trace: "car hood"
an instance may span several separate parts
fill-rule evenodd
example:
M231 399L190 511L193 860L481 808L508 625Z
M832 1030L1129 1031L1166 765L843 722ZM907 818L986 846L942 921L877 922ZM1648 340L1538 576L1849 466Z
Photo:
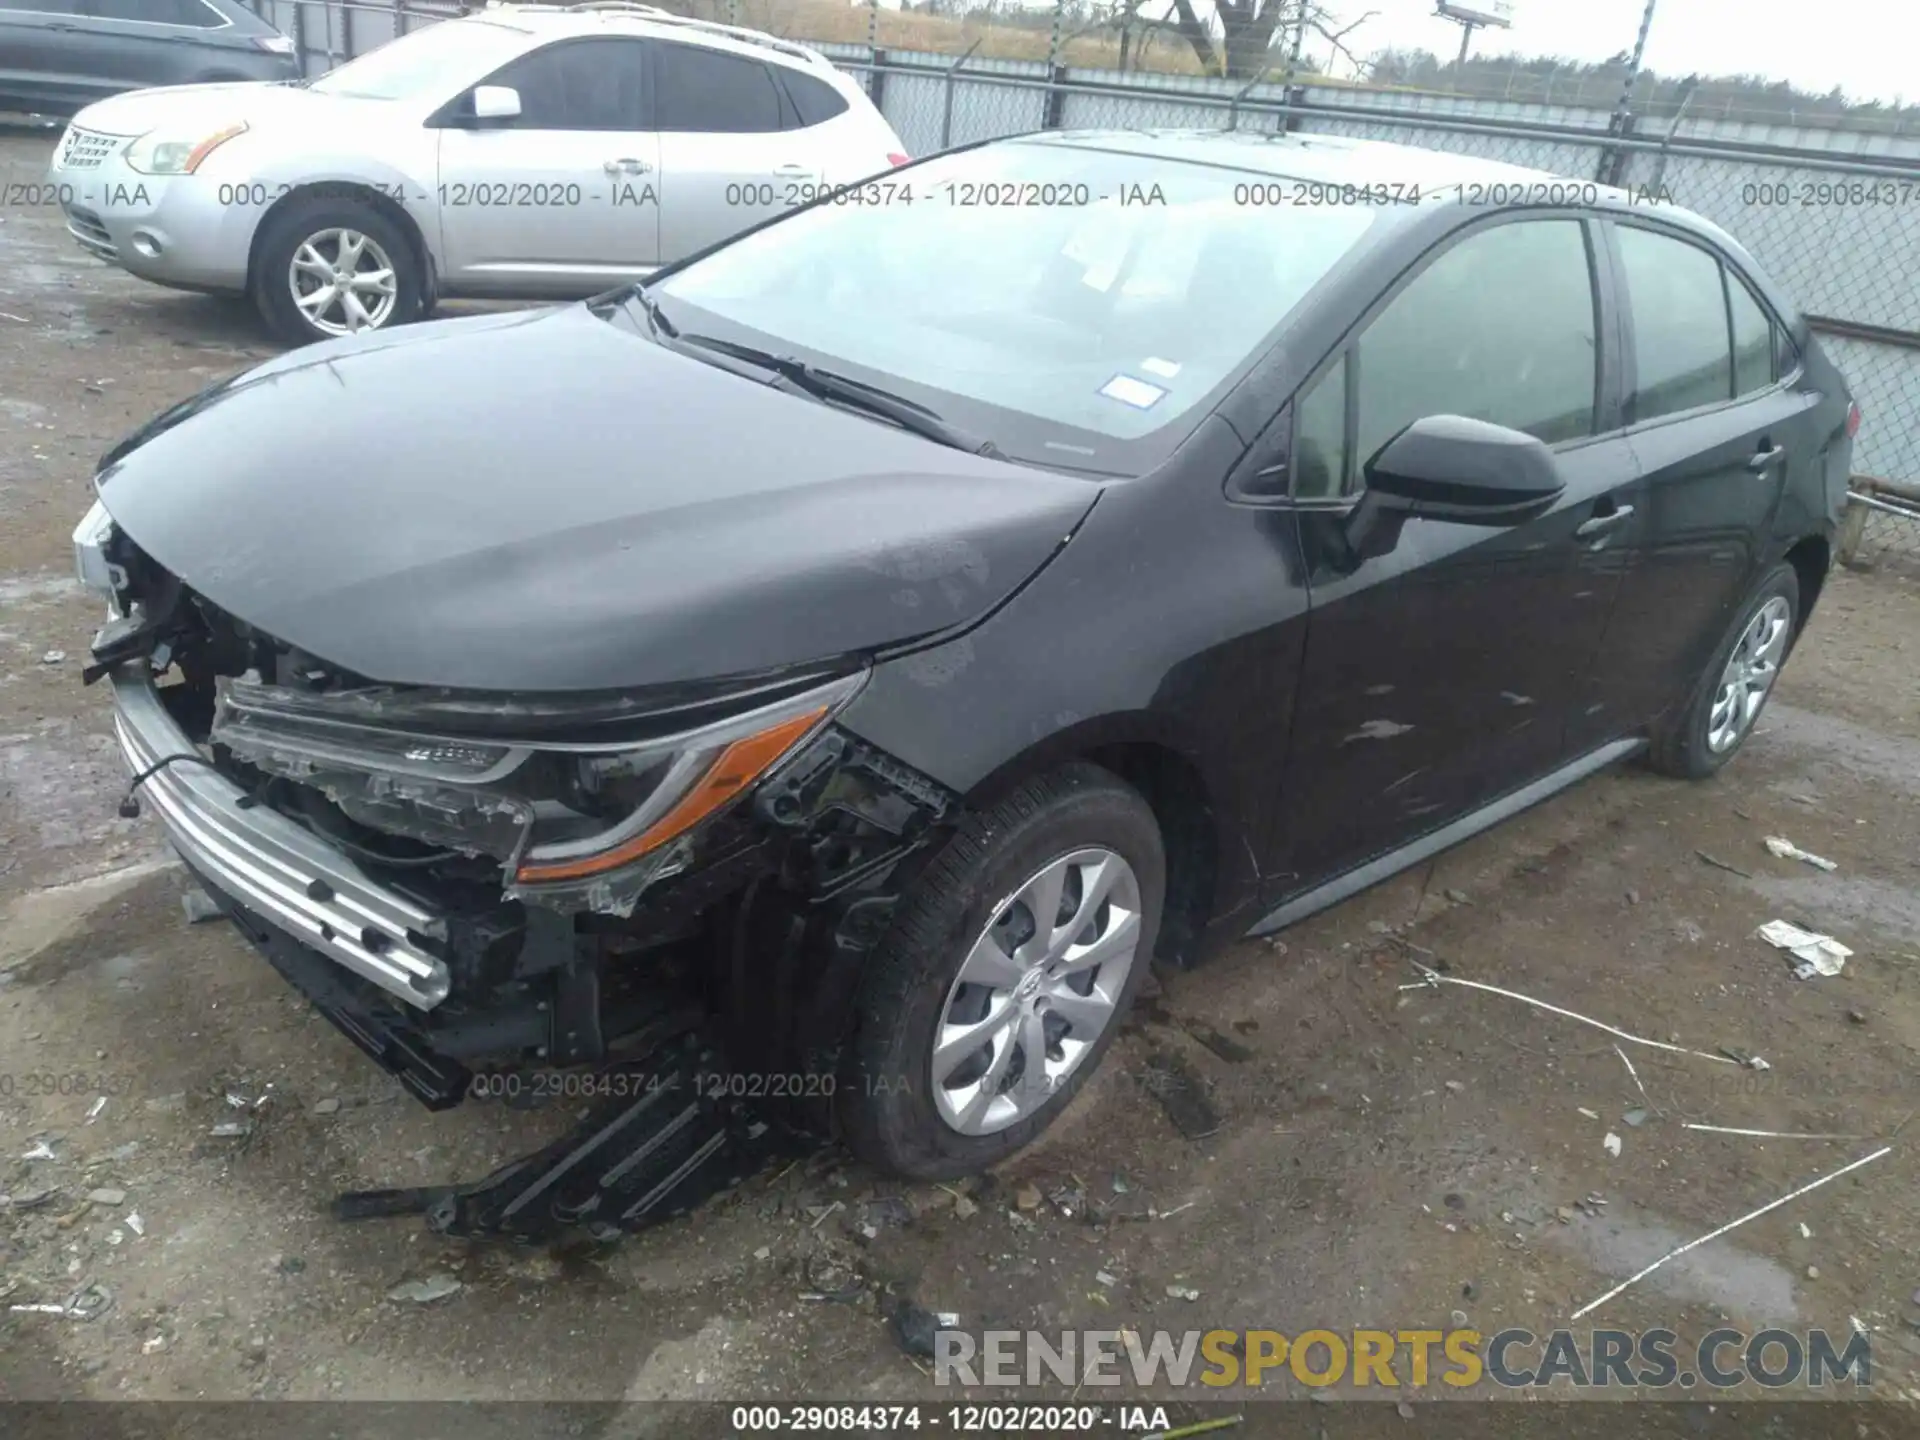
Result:
M488 690L596 690L710 679L889 648L980 620L1049 560L1096 501L1100 483L971 455L700 362L577 306L431 323L305 347L213 387L158 417L106 456L98 482L102 504L140 549L226 612L328 662L376 681Z
M209 133L242 122L255 129L272 122L319 123L323 113L337 113L342 109L375 111L384 104L390 113L392 104L329 95L275 82L230 82L149 88L123 93L92 104L73 117L74 126L113 135L138 136L163 126L187 128L203 125Z

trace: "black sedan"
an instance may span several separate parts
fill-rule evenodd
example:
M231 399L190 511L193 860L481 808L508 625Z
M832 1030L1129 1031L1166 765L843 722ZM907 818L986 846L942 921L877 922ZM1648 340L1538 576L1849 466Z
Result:
M356 1201L356 1212L424 1207L446 1231L630 1228L682 1208L774 1144L834 1134L889 1171L946 1177L986 1167L1045 1130L1098 1065L1147 970L1289 924L1629 756L1701 780L1739 751L1822 590L1860 415L1796 310L1729 235L1672 205L1446 154L1319 137L1125 132L1034 135L946 154L825 198L628 289L573 307L461 319L325 344L282 357L175 407L108 455L76 543L82 576L112 598L90 676L111 678L133 781L209 891L288 979L430 1106L483 1094L594 1098L583 1129L481 1184Z

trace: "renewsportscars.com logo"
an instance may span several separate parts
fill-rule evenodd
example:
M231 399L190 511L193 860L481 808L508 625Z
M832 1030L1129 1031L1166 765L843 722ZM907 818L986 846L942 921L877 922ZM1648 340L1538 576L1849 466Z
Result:
M1256 1387L1289 1379L1307 1387L1422 1387L1434 1382L1462 1391L1489 1382L1504 1389L1535 1390L1553 1387L1638 1389L1827 1386L1871 1387L1871 1349L1868 1335L1849 1331L1840 1344L1826 1331L1714 1329L1688 1345L1674 1330L1560 1329L1541 1335L1515 1327L1490 1334L1471 1329L1309 1330L1292 1333L1266 1329L1139 1333L1132 1330L939 1332L934 1339L936 1385L1037 1386L1049 1381L1076 1386Z

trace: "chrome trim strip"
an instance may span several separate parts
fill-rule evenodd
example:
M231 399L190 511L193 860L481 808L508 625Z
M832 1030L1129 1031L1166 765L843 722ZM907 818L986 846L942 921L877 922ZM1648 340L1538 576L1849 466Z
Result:
M242 807L243 789L207 765L184 761L153 772L139 787L139 794L155 808L182 857L234 897L311 948L419 1010L430 1009L446 998L452 981L445 962L421 949L407 933L437 937L445 932L443 918L369 878L337 850L296 823L262 806ZM164 707L151 680L132 663L112 673L116 730L127 764L139 775L167 755L199 753ZM369 929L386 938L370 949L364 937Z

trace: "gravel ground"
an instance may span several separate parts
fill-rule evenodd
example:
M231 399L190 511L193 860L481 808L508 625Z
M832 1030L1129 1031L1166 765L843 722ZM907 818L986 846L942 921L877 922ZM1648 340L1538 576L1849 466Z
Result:
M97 615L71 579L68 540L98 454L150 413L271 351L243 305L152 289L83 257L49 212L0 213L0 962L0 1193L59 1190L40 1208L0 1210L0 1290L9 1304L59 1302L88 1279L109 1287L114 1307L92 1322L30 1312L0 1314L0 1398L951 1399L895 1343L878 1298L891 1285L978 1328L1415 1327L1550 1328L1663 1252L1878 1147L1868 1139L1772 1141L1684 1130L1683 1123L1842 1134L1893 1143L1892 1155L1677 1261L1583 1322L1701 1333L1717 1324L1871 1329L1877 1396L1920 1395L1920 1226L1914 1156L1920 1001L1920 590L1896 577L1837 576L1749 751L1715 783L1680 785L1631 768L1605 774L1416 872L1194 974L1169 975L1058 1132L982 1185L899 1188L832 1154L763 1176L685 1219L610 1248L528 1250L444 1243L410 1220L338 1225L325 1209L336 1190L472 1177L524 1146L532 1118L480 1105L430 1117L303 1007L225 925L186 923L183 880L150 821L116 817L123 778L101 701L77 676ZM1636 1048L1637 1085L1606 1035L1464 987L1406 990L1416 960L1710 1053L1728 1045L1768 1060L1766 1072ZM1830 931L1856 951L1842 976L1799 983L1753 930L1779 916ZM1205 1081L1221 1123L1206 1139L1182 1138L1150 1079L1169 1056ZM51 137L0 135L0 180L34 180ZM395 1286L445 1274L461 1288L431 1304L388 1298ZM1765 852L1775 832L1838 863L1831 875ZM238 1116L226 1096L258 1103L243 1141L210 1133Z

